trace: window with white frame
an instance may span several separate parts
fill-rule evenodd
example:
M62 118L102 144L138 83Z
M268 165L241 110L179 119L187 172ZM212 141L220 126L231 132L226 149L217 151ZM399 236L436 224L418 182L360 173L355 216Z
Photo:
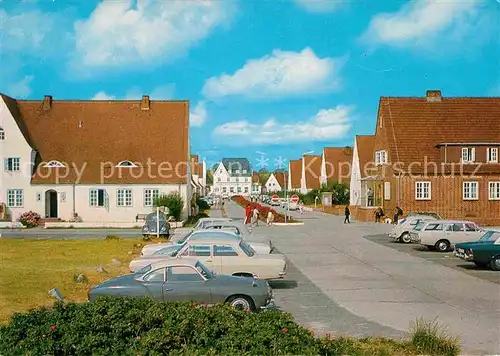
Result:
M245 170L244 168L242 171L243 174L246 174L247 172L246 168Z
M120 207L128 207L132 206L132 189L118 189L117 192L117 206Z
M105 190L103 189L91 189L89 192L89 205L92 207L104 207L105 205Z
M144 206L149 207L153 206L154 200L158 198L159 196L159 189L145 189L144 192Z
M462 163L471 163L475 161L475 148L473 147L465 147L463 148L462 149Z
M415 199L418 200L431 200L431 182L427 181L420 181L415 183Z
M376 151L375 154L375 163L376 165L387 164L387 152L384 150L380 150L382 151Z
M10 189L8 190L7 191L7 206L9 207L16 208L23 207L24 199L23 189Z
M245 187L244 190L245 193L248 193L248 187Z
M498 163L498 148L494 147L489 147L491 148L487 148L487 162L490 163Z
M463 200L477 200L478 198L478 182L463 182Z
M489 200L500 200L500 181L495 181L497 182L489 182Z
M53 161L48 162L48 163L44 166L48 168L59 167L64 167L64 166L61 162L53 160Z
M127 161L129 160L125 161L122 161L118 163L117 167L127 167L136 168L137 166L136 164L131 161Z
M234 187L230 187L230 193L234 193Z
M0 128L0 140L5 140L5 130L4 132L3 128Z
M8 171L19 171L20 169L20 158L16 157L12 157L10 158L6 158L5 161L5 170Z
M226 193L227 192L227 188L225 187L223 187L222 190L223 193Z

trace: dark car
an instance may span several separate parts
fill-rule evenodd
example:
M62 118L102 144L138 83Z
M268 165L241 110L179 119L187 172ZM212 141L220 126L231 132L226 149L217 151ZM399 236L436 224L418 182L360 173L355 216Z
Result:
M473 242L459 243L455 245L454 252L455 256L474 263L479 267L486 268L484 267L489 267L493 270L500 271L500 231L487 231L481 238L480 240Z
M158 235L162 237L170 237L170 225L166 216L163 212L159 213L155 212L147 215L144 225L142 228L142 233L144 237L152 235ZM158 229L159 233L156 233Z
M221 275L216 275L203 264L197 260L191 259L167 259L146 266L139 272L115 278L105 282L92 288L88 295L89 300L92 301L101 296L122 297L148 297L160 301L190 301L202 304L228 303L238 309L251 311L275 308L272 290L267 281L250 278Z

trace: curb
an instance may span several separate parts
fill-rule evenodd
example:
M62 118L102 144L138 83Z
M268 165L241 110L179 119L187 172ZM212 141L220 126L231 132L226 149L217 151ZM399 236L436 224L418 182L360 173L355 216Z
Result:
M279 226L297 226L304 225L304 223L302 222L299 222L295 223L272 223L272 225Z

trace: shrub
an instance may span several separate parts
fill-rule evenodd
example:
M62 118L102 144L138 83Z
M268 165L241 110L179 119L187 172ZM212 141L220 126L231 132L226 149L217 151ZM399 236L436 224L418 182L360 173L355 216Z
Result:
M154 199L154 207L161 207L163 206L169 208L169 215L173 217L176 221L180 221L182 211L184 203L182 197L177 193L172 193L165 195L161 195Z
M446 327L441 326L435 318L433 321L427 321L421 318L417 318L411 325L412 343L418 350L421 354L436 355L455 355L459 353L460 349L458 345L458 338L450 336Z
M197 306L192 303L163 303L144 298L101 298L91 303L68 303L56 302L53 308L41 308L21 314L15 314L8 325L0 327L0 354L5 355L161 355L165 354L214 355L277 355L282 354L321 355L406 355L417 354L417 349L409 342L401 342L383 339L316 338L312 332L297 324L291 315L275 310L257 313L236 310L227 305L219 305L209 308Z
M41 217L38 213L31 211L30 211L23 213L18 219L18 221L26 227L28 228L32 228L38 226L39 226Z

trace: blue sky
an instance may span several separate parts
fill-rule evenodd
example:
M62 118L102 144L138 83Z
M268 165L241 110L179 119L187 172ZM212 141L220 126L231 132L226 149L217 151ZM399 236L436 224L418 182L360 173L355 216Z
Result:
M260 157L268 158L268 169L275 169L276 158L297 159L305 152L321 153L323 147L353 145L354 134L373 134L379 96L423 96L428 89L441 89L444 96L500 96L500 1L442 1L418 0L410 1L323 1L319 0L259 1L137 1L127 0L103 2L39 1L0 1L0 91L14 97L41 100L46 93L57 99L140 99L141 95L148 94L154 99L190 100L190 149L212 163L224 157L248 157L255 169Z

